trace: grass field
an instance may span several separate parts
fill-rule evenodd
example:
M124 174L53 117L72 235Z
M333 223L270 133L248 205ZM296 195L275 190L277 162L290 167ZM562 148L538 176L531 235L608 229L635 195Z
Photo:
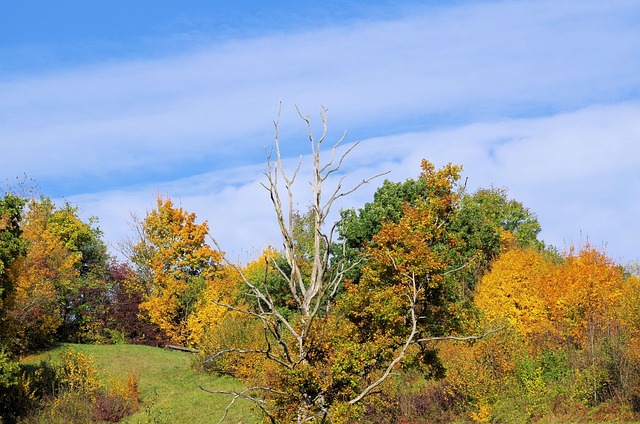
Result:
M217 390L228 390L242 386L236 380L224 377L216 377L203 373L198 373L192 369L193 354L179 352L146 346L130 345L91 345L63 344L50 351L25 358L23 362L38 362L42 360L56 361L65 349L72 349L91 355L94 359L98 369L114 376L119 374L123 376L130 371L140 374L141 407L139 411L122 422L129 423L166 423L183 422L192 424L203 423L217 423L224 414L225 409L231 399L226 395L211 394L203 391L200 387ZM252 423L258 421L249 403L239 400L229 410L225 423Z

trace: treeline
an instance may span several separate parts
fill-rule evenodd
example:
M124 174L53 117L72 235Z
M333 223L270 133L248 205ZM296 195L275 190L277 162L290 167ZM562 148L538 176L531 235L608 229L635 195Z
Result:
M72 205L55 206L48 198L27 199L7 191L0 201L0 344L3 350L0 383L1 416L9 414L9 397L20 380L11 358L51 346L54 342L174 344L200 349L202 369L241 378L247 390L226 395L252 400L268 421L400 422L404 423L464 421L491 422L635 419L640 407L640 279L588 244L562 253L537 238L541 229L536 215L501 189L490 188L468 193L460 182L461 167L450 164L439 169L425 160L419 177L399 183L385 181L364 208L343 210L333 240L322 202L303 212L278 204L277 184L270 187L276 217L283 233L283 249L270 248L245 266L228 263L219 247L209 241L210 227L166 197L159 197L154 209L133 225L133 240L122 246L129 262L121 263L109 256L96 221L83 222Z
M99 343L125 341L136 343L158 344L166 340L160 332L138 315L138 306L142 300L139 293L128 289L128 284L134 280L131 267L110 257L95 219L84 222L78 217L78 209L67 203L59 207L46 197L29 199L7 192L0 201L0 266L1 296L0 331L3 349L15 355L19 355L44 349L56 342Z

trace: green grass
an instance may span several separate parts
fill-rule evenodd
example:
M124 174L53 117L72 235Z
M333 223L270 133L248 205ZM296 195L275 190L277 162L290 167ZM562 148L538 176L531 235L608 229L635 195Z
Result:
M222 416L232 397L225 395L212 394L201 390L200 386L214 390L229 390L241 387L241 383L231 378L211 376L205 373L198 373L192 369L193 354L186 353L145 346L131 345L93 345L63 344L50 351L24 358L22 362L57 361L63 351L70 348L92 356L98 369L112 376L120 375L124 376L128 372L134 372L140 375L141 410L123 421L127 423L162 423L185 422L192 424L203 423L217 423ZM239 400L230 408L225 423L252 423L258 420L249 402Z

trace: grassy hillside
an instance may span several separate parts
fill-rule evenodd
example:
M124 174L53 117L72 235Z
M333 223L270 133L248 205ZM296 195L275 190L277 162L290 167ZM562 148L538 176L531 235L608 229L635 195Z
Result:
M237 381L229 378L212 376L195 372L191 367L194 355L145 346L129 345L87 345L65 344L50 351L25 358L24 362L38 362L42 360L57 360L63 351L70 348L91 355L94 359L98 368L111 375L125 375L129 370L140 374L140 387L142 398L140 411L124 420L129 423L158 423L187 422L191 424L218 422L230 400L229 396L209 394L201 390L199 386L219 390L229 390L240 385ZM230 409L225 423L251 423L257 421L249 403L239 401Z

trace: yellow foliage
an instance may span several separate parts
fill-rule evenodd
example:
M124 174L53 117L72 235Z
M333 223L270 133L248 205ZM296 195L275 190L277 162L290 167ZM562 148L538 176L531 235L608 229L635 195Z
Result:
M469 414L474 422L482 423L486 423L490 422L491 415L492 411L492 406L486 403L479 403L477 407L477 411L473 411Z
M514 234L510 231L500 228L500 244L501 252L503 253L510 250L517 249L518 247L518 241Z
M103 382L100 378L100 374L96 367L93 357L82 352L71 350L67 350L62 354L57 372L59 381L64 388L72 392L79 392L88 397L94 398L103 386Z
M487 422L492 412L491 406L506 389L514 385L513 375L517 361L524 355L526 350L521 337L512 328L504 330L471 344L465 342L461 343L441 343L437 345L438 355L447 371L446 380L452 391L459 394L478 409L469 413L473 421L480 422Z
M138 266L138 283L130 286L137 286L145 295L145 301L140 304L140 310L175 342L181 344L186 344L190 339L189 319L202 302L203 293L216 280L222 257L220 252L214 250L205 242L209 229L207 223L195 224L196 214L186 212L180 207L175 207L170 199L157 197L157 208L149 213L141 224L143 238L134 248L133 262Z
M201 346L209 336L212 333L216 332L226 313L230 313L227 307L220 305L233 303L232 298L241 283L241 279L239 273L231 267L225 267L220 272L218 278L209 281L203 293L202 302L195 312L189 316L187 324L190 343L195 346Z
M554 267L553 263L538 251L515 249L506 251L493 263L491 272L484 277L478 286L475 301L487 320L491 322L506 320L518 333L531 342L536 341L534 336L554 331L552 320L545 293L549 287L549 279Z
M585 341L589 331L613 323L616 319L618 306L623 298L623 276L621 270L602 253L587 245L577 253L571 248L560 265L555 265L551 259L539 251L518 249L506 251L493 263L492 268L477 287L476 304L489 321L506 320L527 342L534 351L545 347L540 341L555 337L562 337L580 345Z
M247 304L249 299L241 297L244 286L241 274L231 266L221 269L217 278L208 285L204 293L204 300L189 320L192 343L200 348L204 357L207 358L217 352L229 349L254 350L266 349L265 330L261 322L248 315L229 309L221 304L230 305L241 310L251 310L251 306ZM265 381L277 377L280 372L261 354L254 353L245 355L224 354L216 357L215 363L211 362L208 365L257 384L266 384ZM278 272L268 265L270 259L279 256L279 252L268 248L255 260L246 265L241 271L243 275L255 284L263 285Z

